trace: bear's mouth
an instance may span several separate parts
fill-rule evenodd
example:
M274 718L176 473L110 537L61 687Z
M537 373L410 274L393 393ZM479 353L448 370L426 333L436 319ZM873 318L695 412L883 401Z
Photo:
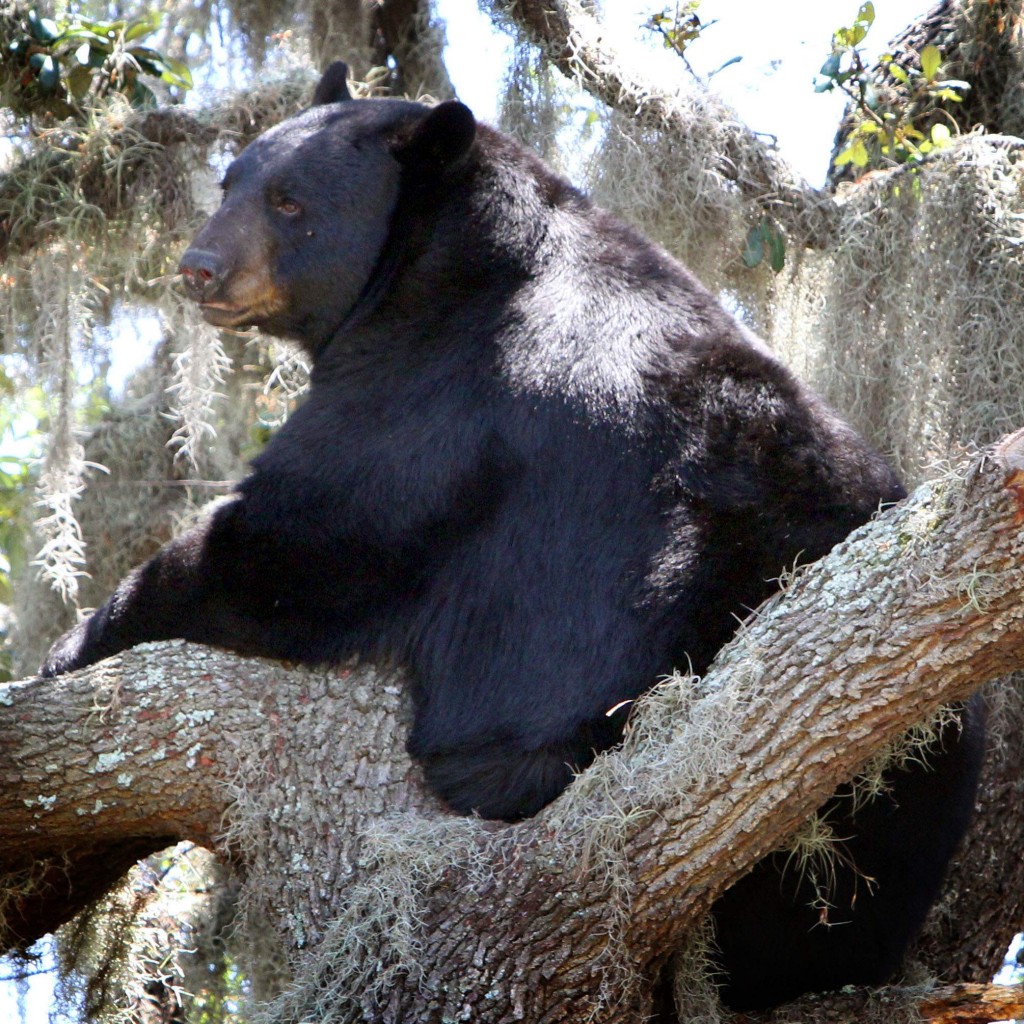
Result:
M208 293L208 297L199 302L199 309L205 320L213 326L220 328L244 328L263 325L283 307L282 294L267 282L245 275L230 285Z
M199 307L204 319L213 326L222 327L235 327L252 322L252 315L250 307L236 307L223 302L201 302Z

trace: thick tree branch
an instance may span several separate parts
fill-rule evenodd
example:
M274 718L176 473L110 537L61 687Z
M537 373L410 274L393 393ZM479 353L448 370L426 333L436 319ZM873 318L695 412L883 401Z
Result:
M919 1021L923 1024L985 1024L1019 1017L1024 1011L1024 987L989 984L959 984L923 989L919 987L844 990L827 996L811 995L768 1014L736 1015L731 1024L806 1024L810 1022L893 1021Z
M297 112L308 97L312 83L295 76L286 82L268 82L240 96L229 97L198 117L180 106L126 113L119 107L97 112L89 124L69 128L57 146L50 137L30 139L26 156L0 174L0 263L10 256L33 252L56 237L79 239L90 236L98 243L104 242L110 225L129 226L141 205L158 213L169 231L177 232L194 226L189 180L196 166L204 164L207 150L218 142L237 149L283 118Z
M742 193L784 224L790 234L811 248L824 248L834 236L837 210L830 194L810 186L767 145L708 92L699 98L707 123L699 123L693 103L682 102L681 95L654 87L644 69L635 66L617 49L599 20L577 0L490 0L496 19L510 21L544 52L557 68L604 104L641 123L657 128L684 143L691 134L708 130L710 122L725 145L718 171L725 180L734 182Z
M278 786L299 786L302 774L292 757L317 741L315 774L334 773L330 785L315 795L324 802L343 794L335 808L339 830L362 825L384 809L434 806L420 788L408 786L409 762L404 752L401 690L366 667L355 680L348 669L309 672L178 642L144 645L81 672L49 680L31 679L0 688L0 804L12 812L0 822L0 866L8 878L4 946L30 942L61 924L110 885L138 858L182 839L214 848L225 837L225 822L241 790L257 790L274 802ZM79 865L87 859L105 876L78 898ZM53 889L53 878L66 875L67 884ZM128 863L119 852L131 845Z
M1024 987L974 984L964 984L939 989L929 994L918 1006L922 1019L933 1024L986 1024L991 1021L1018 1019L1024 1014Z
M368 670L305 672L179 644L148 645L66 679L18 682L0 691L0 846L4 867L22 881L8 886L8 942L51 928L76 902L77 861L102 864L103 853L188 838L220 847L260 889L260 910L295 950L299 983L278 1011L283 1020L326 1006L360 1011L370 1020L581 1021L598 1009L604 1022L633 1021L650 1007L647 982L714 898L793 831L842 782L915 721L1024 661L1024 437L1021 432L973 463L966 475L923 488L806 570L749 622L703 680L680 679L662 686L642 703L624 747L601 757L564 796L531 821L509 827L446 815L422 791L404 750L403 697L397 682ZM68 889L58 899L25 881L39 861L67 867ZM261 868L276 862L294 866L283 878Z

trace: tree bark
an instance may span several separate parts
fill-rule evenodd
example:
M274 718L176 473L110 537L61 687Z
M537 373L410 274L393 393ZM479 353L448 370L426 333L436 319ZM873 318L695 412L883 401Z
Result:
M944 897L934 906L913 955L938 979L982 983L989 982L1014 935L1024 929L1024 810L1024 674L1016 672L987 686L984 691L989 711L989 741L981 778L974 821L947 877Z
M928 989L887 987L875 990L859 989L821 996L809 996L766 1015L737 1014L729 1024L845 1024L852 1021L912 1022L916 1024L981 1024L1011 1019L1024 1013L1024 987L987 984L962 984Z
M919 1004L919 1011L923 1020L939 1024L983 1024L990 1021L1020 1018L1024 1013L1024 988L1004 986L973 984L965 984L939 990L931 994Z
M59 923L122 870L124 859L182 837L208 844L235 862L246 880L249 915L275 930L292 951L297 982L274 1008L275 1019L296 1021L331 1011L339 1020L530 1022L634 1022L651 1007L651 980L713 900L763 855L782 844L832 791L915 722L1024 662L1024 431L974 461L964 474L922 488L803 571L748 621L702 681L679 677L660 686L638 705L623 748L605 754L537 818L512 826L453 817L424 792L404 749L406 703L399 679L368 668L305 671L178 643L146 645L66 678L17 682L0 690L0 846L5 872L5 944L28 941ZM1011 848L989 871L1010 878L1021 853Z

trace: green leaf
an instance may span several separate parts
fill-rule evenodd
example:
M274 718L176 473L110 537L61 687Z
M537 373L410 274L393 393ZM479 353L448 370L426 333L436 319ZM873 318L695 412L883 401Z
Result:
M833 165L837 168L843 167L852 162L852 146L847 146L837 154L833 161Z
M778 228L772 226L767 229L770 234L768 239L769 247L769 264L772 270L777 273L783 269L785 262L785 239L781 232Z
M742 255L743 263L749 268L753 268L760 264L764 257L764 239L761 225L759 224L747 233L745 245Z
M145 17L129 24L124 34L125 41L129 42L142 37L149 35L158 30L161 26L161 17L159 11L154 11Z
M112 40L105 34L101 34L89 29L77 25L67 28L63 34L63 39L69 42L73 42L78 40L87 41L95 47L103 48L108 53L112 48Z
M938 72L941 61L941 55L939 49L934 45L930 44L924 48L921 53L921 69L925 79L929 82L934 81Z
M60 72L59 67L52 56L47 55L44 60L38 74L38 81L40 86L44 92L53 92L59 84L60 80Z
M931 141L936 148L942 148L952 144L952 136L948 126L941 123L935 123L930 130L930 135Z
M850 146L851 154L851 161L858 167L863 168L868 166L870 162L870 155L865 144L862 140L858 139Z
M785 261L785 239L778 227L770 218L765 217L753 228L748 232L742 257L744 263L749 269L759 265L767 254L769 265L776 273L783 269Z
M164 56L151 48L138 46L129 48L129 52L144 72L159 78L166 83L187 90L192 88L193 82L189 68L183 63Z
M137 63L140 70L147 74L157 77L161 77L166 69L162 60L159 56L141 48L132 48L127 51L134 59Z
M829 78L834 78L839 72L841 63L842 55L834 52L827 59L820 69L820 74Z
M84 99L92 86L92 72L90 68L79 65L71 69L66 76L67 88L75 100L80 101Z
M51 43L59 37L60 31L57 25L52 19L40 17L34 9L28 12L27 19L30 34L38 41L44 43Z
M905 84L909 81L909 76L906 70L900 65L894 62L888 66L888 69L893 78L902 83Z
M184 63L165 56L164 63L167 69L161 77L168 85L175 85L185 90L193 89L193 80L190 69Z
M125 31L128 23L122 20L110 22L104 22L81 18L78 23L84 28L92 31L109 40L115 39Z
M875 11L873 3L867 2L861 6L851 30L847 30L850 34L851 45L856 46L865 38L875 18Z
M158 51L150 47L140 45L136 45L128 48L128 52L137 59L145 59L162 64L164 58Z
M716 69L708 74L708 80L722 71L731 66L742 62L743 58L740 54L727 60Z

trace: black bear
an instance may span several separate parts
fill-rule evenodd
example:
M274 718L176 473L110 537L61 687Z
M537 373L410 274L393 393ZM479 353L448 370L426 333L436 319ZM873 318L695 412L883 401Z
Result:
M456 811L509 820L530 816L559 794L596 753L620 740L626 703L678 665L702 672L745 614L771 592L784 567L817 558L904 490L887 465L674 260L589 201L515 142L476 121L463 104L351 99L339 64L320 81L311 109L265 133L232 162L223 181L223 202L180 262L184 285L210 323L227 328L253 325L301 343L315 361L309 397L259 456L231 499L125 579L97 613L55 643L43 669L51 675L83 666L142 641L177 637L305 663L335 662L356 655L401 663L412 679L414 722L408 744L431 786ZM773 1004L808 990L886 979L919 926L970 813L981 746L980 715L969 707L963 729L947 729L931 768L892 772L892 791L852 817L850 801L837 796L827 810L857 875L836 889L831 927L822 927L798 876L769 858L715 907L724 998L735 1007Z

